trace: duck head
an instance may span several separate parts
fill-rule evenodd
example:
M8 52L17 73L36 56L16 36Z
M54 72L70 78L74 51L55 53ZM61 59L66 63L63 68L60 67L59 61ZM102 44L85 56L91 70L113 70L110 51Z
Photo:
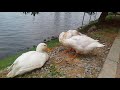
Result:
M36 51L40 52L44 52L49 51L49 47L48 49L47 44L43 43L41 43L37 46Z

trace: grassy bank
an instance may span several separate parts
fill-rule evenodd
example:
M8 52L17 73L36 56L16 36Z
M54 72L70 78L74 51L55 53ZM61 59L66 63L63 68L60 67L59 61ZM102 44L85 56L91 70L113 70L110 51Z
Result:
M31 50L35 50L36 48L36 46L33 46L33 47L27 50L20 52L17 53L17 54L10 56L7 57L0 60L0 70L5 68L10 65L15 61L13 60L17 60L15 59L23 53ZM48 47L51 48L52 48L60 44L58 40L59 39L54 39L48 42L47 43Z

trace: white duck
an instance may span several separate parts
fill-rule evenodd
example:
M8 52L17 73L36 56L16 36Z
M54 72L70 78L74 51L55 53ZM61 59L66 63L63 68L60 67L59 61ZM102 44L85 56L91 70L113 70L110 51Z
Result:
M61 34L60 32L59 38L59 42L62 43L62 42L65 37L64 36L66 32L62 32Z
M95 48L100 47L106 46L104 45L99 43L98 40L95 40L91 38L86 35L82 34L84 35L78 35L70 37L69 36L71 35L69 35L71 33L68 32L65 34L65 39L62 40L63 45L67 45L72 48L75 49L76 53L80 53L84 54L88 53ZM68 33L69 33L68 35L67 33Z
M62 41L67 38L71 38L73 36L80 35L84 35L76 30L69 30L66 32L62 32L59 36L59 42L63 45L70 48L70 49L66 51L66 52L74 50L75 49L71 49L73 48L69 46L70 45L65 42Z
M41 43L37 46L36 51L31 51L24 53L16 59L12 65L8 68L10 71L7 75L7 77L14 77L18 75L20 75L33 70L39 68L41 68L45 63L48 59L49 57L47 53L46 54L47 46L45 43Z
M67 33L67 38L71 38L73 36L80 35L84 35L82 34L76 30L69 30L66 32L62 32L59 36L59 42L63 44L65 43L61 41L63 41L63 39L66 39L66 35ZM67 45L66 44L66 46L67 46Z
M76 30L68 30L67 32L71 33L72 36L81 35L83 35L81 33Z

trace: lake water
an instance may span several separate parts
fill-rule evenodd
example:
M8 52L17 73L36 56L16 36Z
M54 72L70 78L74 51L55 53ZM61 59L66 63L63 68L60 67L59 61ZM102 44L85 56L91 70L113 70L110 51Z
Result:
M28 47L39 44L41 42L45 39L52 36L58 36L62 31L66 31L70 29L75 29L81 26L82 24L83 14L85 13L81 12L41 12L37 15L35 17L30 14L23 14L23 12L0 12L0 59L7 56L7 55L14 54L18 51L22 50ZM84 21L84 25L85 24L89 23L89 20L90 16L86 13ZM98 12L96 16L96 20L100 16L100 12ZM95 15L93 15L91 19L92 20L94 20L95 19Z

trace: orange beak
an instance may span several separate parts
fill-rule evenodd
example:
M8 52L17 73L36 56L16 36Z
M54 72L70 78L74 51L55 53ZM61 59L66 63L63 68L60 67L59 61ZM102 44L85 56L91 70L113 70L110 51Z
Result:
M50 52L52 49L48 48L44 51Z

